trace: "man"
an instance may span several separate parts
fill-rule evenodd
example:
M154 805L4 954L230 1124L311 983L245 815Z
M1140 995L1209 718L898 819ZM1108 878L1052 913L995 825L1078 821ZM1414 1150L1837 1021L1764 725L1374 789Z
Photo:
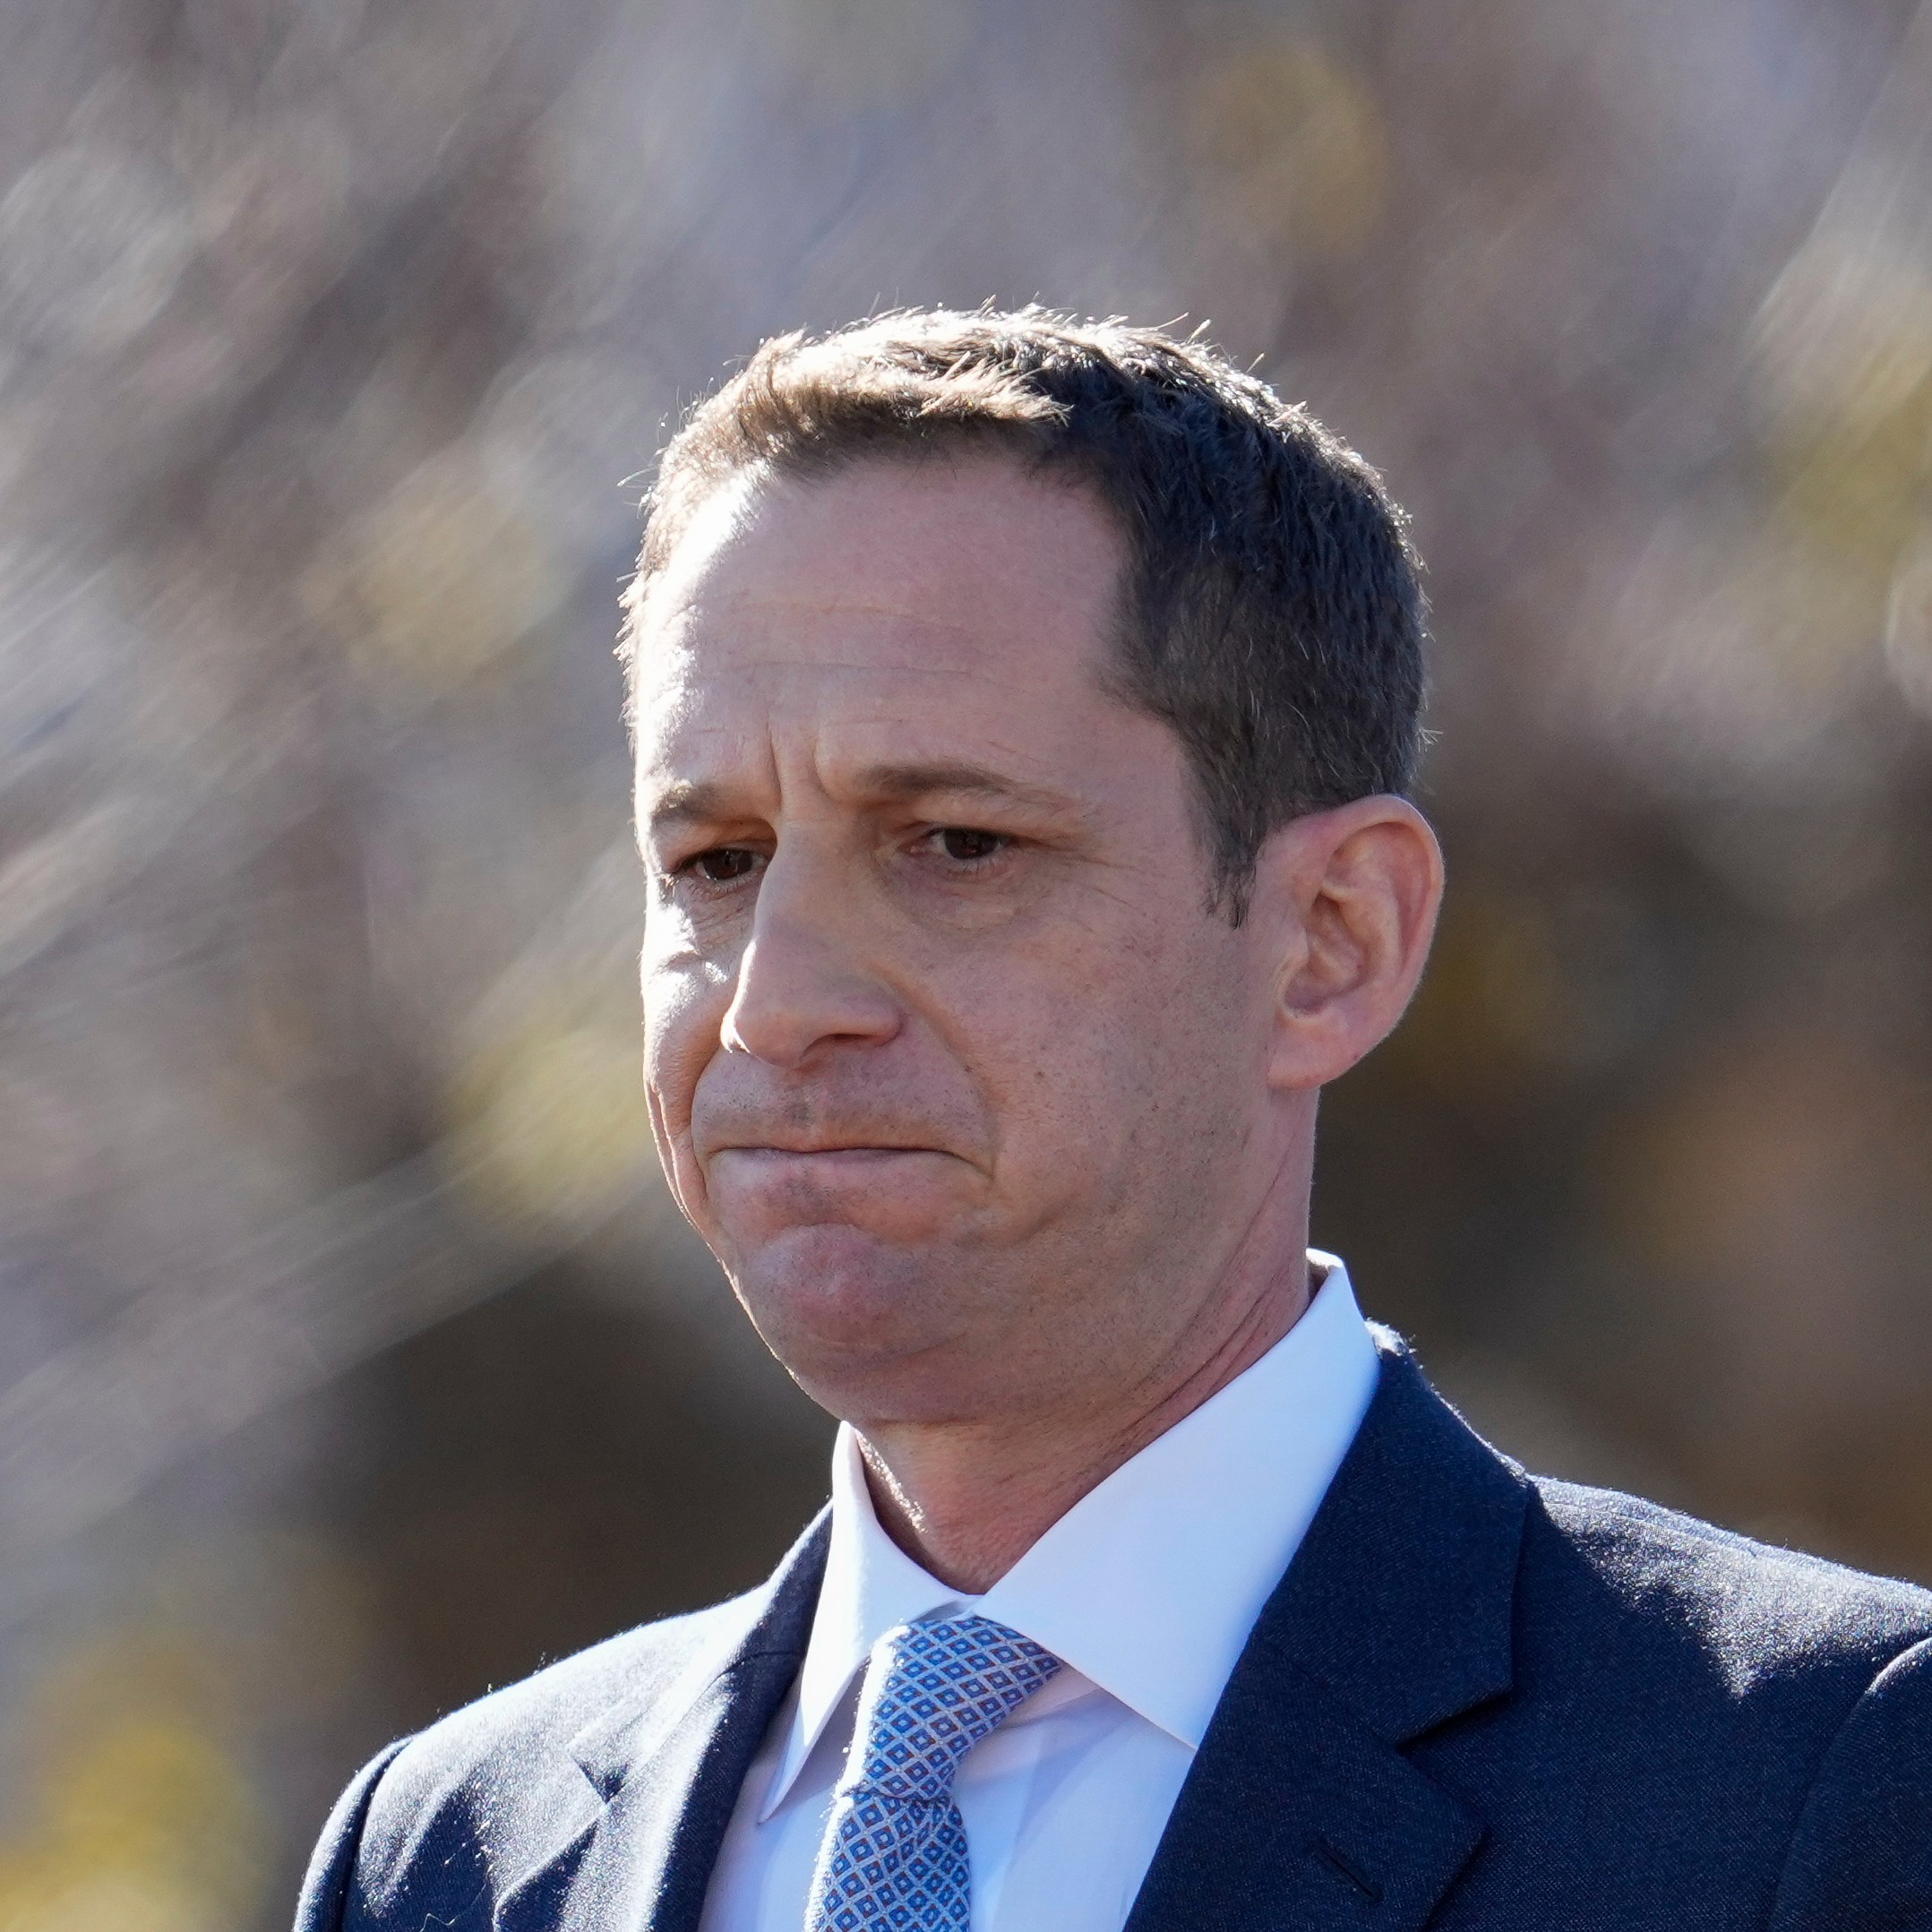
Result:
M1442 884L1436 841L1406 798L1419 740L1422 605L1399 516L1371 471L1308 417L1196 342L1027 313L893 315L826 338L768 343L666 451L626 627L648 896L644 965L648 1099L669 1184L778 1358L841 1421L830 1510L749 1597L623 1636L442 1721L365 1770L330 1822L301 1906L304 1931L1112 1932L1186 1928L1892 1928L1932 1926L1932 1596L1755 1544L1633 1499L1531 1478L1464 1428L1394 1335L1363 1324L1341 1262L1306 1251L1318 1095L1397 1021L1421 973Z

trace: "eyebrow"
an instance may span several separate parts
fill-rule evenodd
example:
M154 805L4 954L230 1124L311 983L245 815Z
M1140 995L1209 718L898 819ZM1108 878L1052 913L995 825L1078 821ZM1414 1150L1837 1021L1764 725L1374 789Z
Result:
M722 787L712 783L697 781L677 781L665 787L642 823L642 829L654 833L669 826L718 819L725 814L725 794Z
M871 766L857 775L857 787L867 795L894 802L904 802L934 794L953 794L1019 804L1043 811L1066 811L1074 802L1065 794L1047 787L1030 785L987 768L954 760L923 763Z
M936 794L949 794L1012 803L1044 811L1066 811L1075 801L1052 788L1027 784L987 768L959 761L874 765L856 774L855 788L870 798L901 803ZM673 826L717 820L733 815L726 788L711 781L684 781L669 784L650 809L644 826L653 834Z

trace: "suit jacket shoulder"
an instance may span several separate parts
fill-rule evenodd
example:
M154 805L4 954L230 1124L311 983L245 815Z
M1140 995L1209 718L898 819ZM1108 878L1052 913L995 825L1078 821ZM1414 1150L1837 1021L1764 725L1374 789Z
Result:
M1726 1701L1832 1698L1865 1683L1902 1650L1932 1633L1932 1592L1763 1542L1628 1495L1534 1477L1523 1555L1524 1623L1557 1642L1567 1627L1601 1642L1609 1627L1622 1630L1646 1665L1677 1654Z
M1737 1923L1790 1927L1932 1928L1932 1592L1758 1542L1632 1497L1554 1481L1537 1481L1526 1519L1518 1596L1516 1719L1528 1729L1584 1726L1597 1765L1574 1773L1580 1790L1619 1781L1659 1795L1644 1828L1666 1831L1673 1801L1696 1820L1702 1869L1737 1879Z
M1490 1839L1457 1893L1473 1924L1524 1922L1677 1924L1687 1885L1702 1897L1693 1922L1717 1927L1932 1927L1932 1593L1760 1542L1635 1498L1555 1481L1530 1478L1516 1591L1511 1694L1416 1751L1485 1816Z
M381 1752L350 1786L332 1814L312 1861L297 1916L298 1932L354 1932L400 1926L488 1927L521 1879L556 1863L558 1849L590 1830L632 1760L650 1751L655 1720L679 1717L707 1683L771 1646L802 1642L799 1597L809 1618L821 1527L814 1523L769 1584L716 1607L654 1622L607 1640L476 1701Z
M735 1602L654 1623L599 1644L447 1715L391 1753L374 1790L360 1833L359 1887L369 1912L382 1922L434 1923L488 1888L494 1876L518 1868L526 1842L546 1843L561 1820L588 1813L590 1793L572 1741L614 1707L651 1705L655 1696L676 1683L692 1657L735 1623ZM405 1911L397 1888L415 1882L427 1864L434 1866L435 1898L412 1898ZM422 1856L430 1844L442 1851L434 1861Z

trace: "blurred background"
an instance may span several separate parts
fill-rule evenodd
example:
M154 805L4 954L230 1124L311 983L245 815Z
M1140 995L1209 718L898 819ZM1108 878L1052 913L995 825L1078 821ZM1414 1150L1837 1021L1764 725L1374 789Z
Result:
M1025 302L1197 322L1359 444L1414 511L1439 638L1428 804L1446 831L1453 892L1431 979L1402 1035L1331 1096L1316 1231L1482 1429L1534 1465L1644 1490L1757 1533L1932 1582L1932 14L1897 0L21 0L0 23L0 1932L263 1932L279 1925L333 1791L386 1739L588 1639L756 1580L822 1496L829 1428L765 1358L664 1199L638 1091L633 953L640 910L612 640L640 484L674 412L765 334L898 303Z

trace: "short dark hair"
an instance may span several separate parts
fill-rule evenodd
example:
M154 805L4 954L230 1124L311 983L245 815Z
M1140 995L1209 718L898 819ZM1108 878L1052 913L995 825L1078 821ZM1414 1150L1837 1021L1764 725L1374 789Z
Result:
M620 652L631 663L640 603L698 505L728 478L750 468L797 477L822 477L863 459L995 451L1089 486L1116 519L1128 550L1112 683L1123 700L1170 725L1181 740L1196 782L1215 896L1239 922L1262 842L1290 819L1367 795L1410 790L1421 747L1426 610L1405 519L1370 466L1307 414L1201 339L1028 308L1015 312L894 312L816 338L795 332L764 343L738 374L694 408L662 454Z

